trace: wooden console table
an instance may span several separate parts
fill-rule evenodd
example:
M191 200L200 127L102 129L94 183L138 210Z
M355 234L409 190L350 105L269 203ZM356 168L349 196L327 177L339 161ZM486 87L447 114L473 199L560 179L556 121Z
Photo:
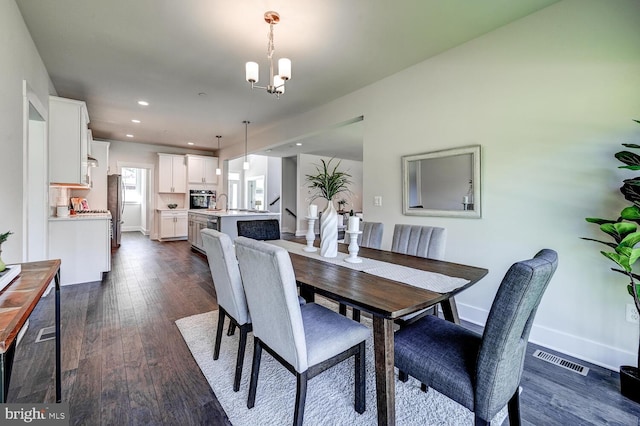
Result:
M55 280L55 335L56 342L55 346L56 370L56 402L61 402L61 383L60 298L60 269L61 261L58 259L26 263L21 264L21 274L9 284L0 294L0 403L6 403L12 368L17 342L17 336L52 280Z

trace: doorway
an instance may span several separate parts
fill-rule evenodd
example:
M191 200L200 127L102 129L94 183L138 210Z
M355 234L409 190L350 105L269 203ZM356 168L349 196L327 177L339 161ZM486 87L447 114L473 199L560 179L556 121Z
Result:
M119 172L122 176L122 181L124 188L124 206L122 216L122 232L139 232L146 236L149 236L153 227L153 219L152 208L153 184L154 166L149 164L122 162L118 162L117 167Z

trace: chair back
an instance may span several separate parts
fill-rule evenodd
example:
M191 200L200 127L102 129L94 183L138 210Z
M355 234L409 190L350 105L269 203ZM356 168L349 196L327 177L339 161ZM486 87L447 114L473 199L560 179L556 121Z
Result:
M279 221L276 219L268 219L264 220L257 220L237 221L237 229L238 235L257 240L276 240L281 238L279 225Z
M496 413L507 403L517 390L520 383L527 343L536 312L545 290L557 267L558 261L557 253L549 249L544 249L537 253L534 258L513 264L507 272L499 287L488 316L477 361L476 371L475 412L485 419Z
M361 225L362 234L358 235L358 239L357 242L360 247L365 247L369 248L380 249L382 244L383 230L384 226L383 223L371 222L365 222L363 221Z
M288 252L283 248L244 237L238 237L235 241L237 255L248 304L251 313L254 336L258 338L299 372L306 371L308 367L306 343L301 312L298 299L295 275Z
M212 276L216 293L216 297L219 305L242 326L250 321L250 319L247 303L236 256L230 237L226 234L208 228L201 230L201 234Z
M437 227L399 224L395 224L391 251L421 257L438 260L443 260L446 246L446 239L447 233L445 228Z

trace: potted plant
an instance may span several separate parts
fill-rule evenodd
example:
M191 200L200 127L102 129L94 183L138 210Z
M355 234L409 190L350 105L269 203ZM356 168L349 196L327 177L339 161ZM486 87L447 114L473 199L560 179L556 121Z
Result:
M616 220L594 218L586 218L587 222L599 225L601 231L608 235L613 241L603 241L595 239L582 237L582 239L600 243L608 247L608 251L600 251L603 255L615 263L619 267L612 267L611 269L626 276L629 282L627 289L629 295L633 298L636 310L640 313L640 275L633 272L634 265L640 257L640 247L636 247L640 240L640 233L637 228L640 223L640 176L624 180L620 191L632 205L624 208ZM636 366L620 366L621 393L636 402L640 402L640 373L638 368L640 364L640 340L639 338ZM640 155L630 151L626 150L615 153L615 157L624 164L618 168L633 170L640 170ZM640 149L640 145L632 144L622 144L625 148L634 149Z
M4 243L12 233L13 232L9 231L8 232L1 234L0 235L0 272L3 272L6 268L6 264L2 261L1 257L2 249L1 250L2 243Z
M351 182L351 175L345 172L338 170L341 162L339 161L333 166L334 157L328 161L321 160L321 165L315 165L317 173L305 175L311 191L310 202L318 198L323 198L327 200L327 206L321 215L320 232L321 241L320 248L320 254L324 257L333 257L337 256L337 245L338 215L333 204L333 200L338 194L349 191L348 186Z

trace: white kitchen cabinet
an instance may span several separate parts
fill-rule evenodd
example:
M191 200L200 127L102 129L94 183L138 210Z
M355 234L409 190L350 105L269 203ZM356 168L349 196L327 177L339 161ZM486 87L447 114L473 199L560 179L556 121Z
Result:
M160 213L159 229L160 239L177 238L184 238L188 236L188 215L187 211L182 211L162 210Z
M218 166L218 158L214 157L191 155L187 155L188 173L188 180L189 184L197 184L206 186L209 185L217 185L218 181L218 178L215 171Z
M61 258L61 285L65 285L98 281L102 281L102 273L111 271L111 220L105 216L93 217L77 215L64 218L49 218L49 259Z
M201 234L201 230L207 228L207 216L196 213L188 213L189 225L189 230L188 240L193 248L205 253L205 250Z
M159 165L158 169L159 177L159 185L158 192L163 193L186 193L187 191L186 177L187 167L185 163L185 156L181 155L163 154L158 154L159 158Z
M90 149L89 144L88 126L89 118L85 102L57 97L49 96L49 179L50 183L79 185L89 187L90 181L87 158Z

